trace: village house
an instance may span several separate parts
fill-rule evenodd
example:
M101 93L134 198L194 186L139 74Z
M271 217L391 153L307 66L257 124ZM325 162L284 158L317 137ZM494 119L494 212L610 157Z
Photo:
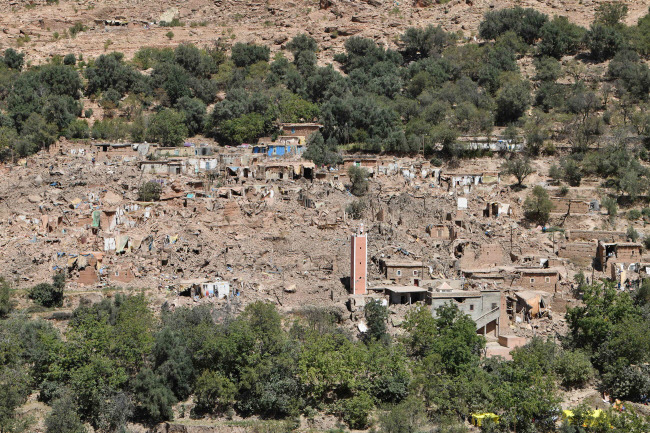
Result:
M281 123L282 136L294 136L308 138L312 134L319 131L323 126L322 124L314 123Z
M452 302L462 312L469 315L476 324L477 331L484 335L490 334L496 337L499 335L501 326L507 326L507 321L503 323L502 312L502 302L505 303L502 294L499 290L486 290L476 291L454 290L446 290L442 291L433 291L429 293L430 304L432 313L435 317L437 309Z
M598 265L600 266L600 270L606 270L608 261L613 259L614 262L619 263L634 263L642 261L642 252L643 246L639 243L625 242L607 243L599 241L598 243L596 255Z
M587 266L591 265L593 258L596 257L597 247L597 242L569 242L560 246L557 253L559 258L568 258L570 261L579 265Z
M452 241L456 239L456 231L454 226L449 226L442 224L429 224L426 228L426 232L434 239L448 241Z
M494 218L501 216L513 217L512 207L509 204L497 202L490 202L486 204L486 207L483 212L483 216L489 218L491 217Z
M419 285L419 281L423 278L423 275L426 271L426 267L422 261L401 260L393 259L383 259L379 261L380 269L384 274L385 278L396 282L400 284L406 284Z
M496 171L486 171L484 172L450 172L442 173L440 178L442 182L446 182L449 190L462 190L468 193L475 187L481 185L491 185L500 183L500 174Z
M519 278L518 285L525 289L544 291L550 293L555 293L560 279L560 275L558 269L546 268L519 268L517 271Z
M359 155L357 156L347 156L343 158L343 171L346 173L351 166L354 166L366 169L373 176L378 170L378 166L379 158L375 156L369 155Z
M390 285L388 286L371 288L375 291L383 290L384 294L388 296L389 305L394 305L399 304L410 305L419 302L427 302L427 297L428 289L426 288L412 285L404 286L394 286Z

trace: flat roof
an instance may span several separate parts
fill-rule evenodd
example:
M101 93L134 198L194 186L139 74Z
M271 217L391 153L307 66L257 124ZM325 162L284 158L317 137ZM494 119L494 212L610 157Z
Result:
M423 287L415 286L385 286L384 289L391 292L398 293L415 293L428 292L428 289Z
M417 261L397 260L385 259L381 261L383 262L385 266L390 267L421 267L425 264L421 261Z
M556 274L560 272L556 269L550 268L526 268L522 269L517 269L519 272L524 273L528 273L547 274Z

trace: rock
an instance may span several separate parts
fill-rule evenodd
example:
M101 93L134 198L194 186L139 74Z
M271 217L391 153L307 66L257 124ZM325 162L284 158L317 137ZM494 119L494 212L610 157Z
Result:
M43 183L43 179L40 174L36 176L34 180L34 184L37 186L41 186Z
M284 291L287 293L295 293L296 291L296 285L294 284L292 284L284 288Z
M41 200L41 198L37 195L29 195L27 198L30 203L39 203Z
M161 14L159 18L159 22L163 21L168 23L172 21L175 17L176 18L180 11L176 8L171 8L166 10L163 14Z
M105 203L109 205L115 205L119 204L122 200L121 196L111 191L107 191L103 198L104 203Z

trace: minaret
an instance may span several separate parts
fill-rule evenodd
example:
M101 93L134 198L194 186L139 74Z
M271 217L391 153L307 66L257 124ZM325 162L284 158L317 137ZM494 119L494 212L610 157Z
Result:
M367 236L363 232L363 225L361 225L356 234L351 235L351 265L350 288L353 295L366 295L367 273Z

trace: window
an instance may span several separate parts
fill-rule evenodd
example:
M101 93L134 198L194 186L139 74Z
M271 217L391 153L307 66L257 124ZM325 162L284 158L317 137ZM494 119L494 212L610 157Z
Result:
M550 283L550 277L545 277L545 281L546 283Z
M397 270L396 272L396 276L401 276L402 274L401 270Z
M474 305L472 304L470 304L469 309L470 311L474 311Z
M535 282L535 278L530 278L530 282L531 284Z
M295 134L295 127L292 127L291 129L291 133L294 134Z
M491 309L493 310L497 308L497 303L492 303L491 305Z
M418 275L418 271L416 270L413 271L413 276L417 276Z

